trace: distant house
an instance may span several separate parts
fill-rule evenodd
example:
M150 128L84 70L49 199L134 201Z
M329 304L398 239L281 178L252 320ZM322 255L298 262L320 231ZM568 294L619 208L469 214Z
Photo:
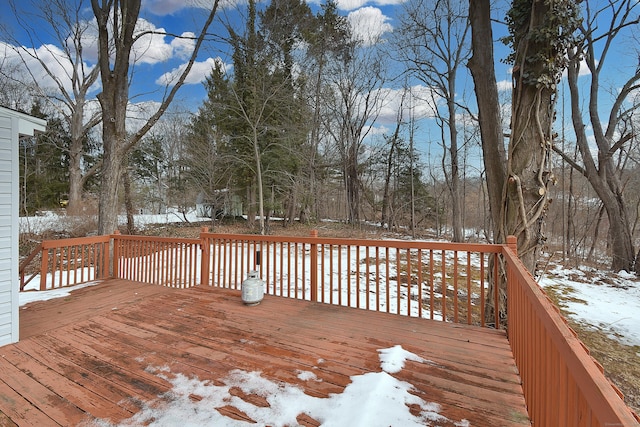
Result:
M226 216L237 217L242 216L243 212L242 200L239 196L231 194L228 189L223 189L221 190L215 190L213 196L208 197L202 192L196 197L196 212L198 217L219 219Z
M46 131L46 121L0 106L0 346L18 341L19 337L18 317L19 307L19 252L18 248L19 232L19 223L18 219L19 211L19 157L18 153L19 145L18 139L20 135L34 135L34 131Z

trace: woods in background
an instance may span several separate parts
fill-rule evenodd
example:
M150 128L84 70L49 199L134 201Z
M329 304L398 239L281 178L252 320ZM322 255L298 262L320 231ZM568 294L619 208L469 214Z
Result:
M81 214L88 204L96 204L100 232L111 232L120 212L161 212L170 207L185 212L199 204L211 218L242 213L257 233L270 233L271 218L282 218L282 225L331 219L358 226L368 221L392 230L430 229L456 242L477 237L501 243L509 233L518 236L519 255L532 271L542 250L557 250L580 263L608 254L612 270L640 269L636 256L640 203L637 96L638 68L617 70L618 87L605 75L615 64L611 46L626 45L631 59L638 56L634 42L639 5L631 0L596 2L515 0L505 5L504 41L511 56L497 56L490 1L411 0L397 7L394 32L358 32L332 1L313 7L301 0L279 0L264 4L250 0L232 19L214 6L201 20L199 33L166 35L192 44L185 67L166 83L158 103L136 104L130 91L139 59L134 43L152 32L138 26L141 2L90 2L57 0L40 6L30 18L13 2L15 23L36 40L38 27L51 26L73 73L66 77L45 66L51 85L19 71L29 64L46 65L46 54L17 42L8 30L3 33L4 58L0 59L0 104L48 119L48 133L21 142L21 214L64 206L69 214ZM200 51L211 47L213 27L218 50L224 45L229 61L214 60L205 83L206 97L200 105L186 107L175 99ZM509 91L495 77L496 58L505 58L512 65ZM97 59L91 64L86 44L95 24ZM143 118L131 125L134 107L144 108Z

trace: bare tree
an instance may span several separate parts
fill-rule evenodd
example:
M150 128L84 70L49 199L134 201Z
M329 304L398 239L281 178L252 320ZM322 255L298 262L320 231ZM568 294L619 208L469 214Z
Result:
M333 61L326 67L332 79L331 94L325 105L327 113L324 119L328 121L325 126L338 150L347 206L347 220L351 225L360 223L362 158L365 146L365 140L371 128L366 126L377 118L383 94L381 90L385 80L383 61L375 47L367 46L357 40L351 48L351 54L346 56L344 61Z
M69 158L69 189L67 211L70 215L80 213L82 206L83 189L87 180L96 172L98 166L87 169L83 163L86 152L86 142L91 131L101 120L100 112L96 108L92 111L86 107L90 104L89 93L99 76L99 69L88 65L83 52L85 37L90 27L90 22L85 15L85 8L82 1L56 0L32 3L31 11L22 10L23 3L17 4L14 0L10 0L13 17L31 40L33 47L26 47L16 40L12 41L14 49L21 58L28 77L23 80L24 84L34 89L36 94L41 98L63 118L70 135L70 144L66 148ZM45 25L51 31L46 33L54 36L59 48L40 40L39 35ZM54 87L48 87L42 82L41 72L42 70ZM36 40L42 45L39 49L35 47Z
M0 105L16 110L23 111L27 111L32 104L32 94L34 91L33 84L26 84L16 80L16 75L21 71L21 66L13 61L10 61L7 51L13 49L6 45L0 45L4 52L0 58Z
M434 112L442 132L443 156L443 170L446 182L450 192L453 236L453 240L458 242L463 240L463 195L461 191L460 149L462 145L459 140L457 119L460 109L456 99L459 95L456 87L459 68L468 60L470 54L468 17L466 3L462 0L414 0L405 4L397 44L403 59L408 65L408 71L432 89L436 95L444 100L444 108L435 108Z
M386 157L386 162L384 176L384 180L381 211L381 225L387 227L390 231L394 224L390 210L392 206L391 199L392 192L391 189L394 160L397 150L397 145L401 142L400 133L402 127L403 117L403 111L404 101L408 91L406 88L403 92L397 114L395 129L392 136L386 138L389 148ZM413 211L412 214L412 224L411 231L414 232Z
M577 5L572 0L559 0L552 4L544 1L514 0L507 16L510 34L507 39L512 47L513 83L511 130L506 159L506 168L492 162L496 160L486 158L487 153L501 155L503 139L498 132L500 128L494 67L491 50L490 5L489 1L471 2L470 10L474 53L470 65L476 88L479 106L482 142L489 186L503 183L500 205L496 194L497 188L490 188L490 200L493 218L498 218L496 234L499 243L509 234L517 237L519 256L529 271L534 272L541 245L544 244L543 225L549 199L548 187L554 181L550 159L553 137L552 126L555 113L555 99L557 84L566 65L566 53L574 41L573 35L579 23ZM487 320L494 318L497 310L501 321L506 321L506 283L503 279L500 283L500 304L498 308L488 299Z
M123 171L122 162L126 155L160 118L167 109L189 73L216 13L220 0L215 0L203 26L195 41L194 49L184 70L168 90L159 107L136 133L129 134L126 130L127 106L129 99L130 71L132 51L135 41L149 33L144 31L138 33L135 28L140 14L141 0L91 0L92 9L96 19L98 31L98 63L103 91L98 95L102 111L103 159L101 174L101 188L99 202L98 233L103 234L111 233L117 226L119 184Z
M612 256L611 268L616 271L621 270L632 271L636 254L634 248L627 203L625 199L623 175L629 147L635 136L629 120L640 104L631 97L640 87L640 68L634 67L626 82L620 89L616 88L614 98L606 120L601 119L601 98L604 92L601 83L601 75L613 46L624 30L640 22L637 14L638 2L631 0L607 1L601 9L594 9L591 3L585 2L585 19L580 29L581 43L569 53L571 61L568 70L568 81L571 99L572 122L576 135L576 142L583 164L576 163L569 155L562 153L564 159L580 173L586 177L602 202L609 219L609 230L610 248ZM582 93L578 81L583 63L588 68L589 74L579 78L590 79L587 98L588 112L582 110ZM592 130L598 152L593 151L590 142L585 117ZM607 22L608 26L604 27L602 22ZM606 19L601 18L606 13Z
M493 34L491 26L491 0L470 0L469 14L472 33L472 48L473 54L468 63L474 81L478 112L481 140L486 177L488 198L493 228L493 238L495 243L503 243L505 238L502 234L501 218L503 189L506 176L505 168L507 155L505 149L500 106L494 67L493 42Z

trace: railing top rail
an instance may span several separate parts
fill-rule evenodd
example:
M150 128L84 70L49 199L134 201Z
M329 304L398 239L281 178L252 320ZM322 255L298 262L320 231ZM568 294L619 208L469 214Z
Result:
M638 425L633 413L623 400L583 345L570 328L560 313L556 310L554 305L523 265L517 256L511 250L505 250L503 253L511 271L517 278L540 320L544 325L551 339L588 403L590 408L603 425L633 426Z
M395 248L410 249L440 250L463 251L489 253L501 253L504 245L496 244L474 243L457 243L436 241L418 240L384 239L369 239L347 238L321 237L288 236L270 235L238 234L214 233L207 233L201 233L201 238L228 240L251 241L272 242L281 243L294 242L308 244L335 245L366 246L371 246Z
M151 241L163 243L178 243L193 244L197 244L201 243L201 238L189 238L169 237L149 236L137 235L133 235L113 234L109 237L115 240L144 241Z
M57 240L48 240L42 241L42 248L45 249L56 248L68 246L74 246L87 244L104 243L109 243L111 236L105 235L100 236L81 237L75 238L69 238Z

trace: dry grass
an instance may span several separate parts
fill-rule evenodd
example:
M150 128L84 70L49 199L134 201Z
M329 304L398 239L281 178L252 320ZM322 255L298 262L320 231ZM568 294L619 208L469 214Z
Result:
M302 223L285 224L281 222L272 222L269 228L269 234L283 236L299 236L308 237L312 230L317 230L320 237L359 238L378 239L385 237L398 237L397 235L385 231L376 226L363 225L358 228L342 222ZM256 234L257 230L250 227L247 221L239 219L226 219L222 221L216 221L215 226L211 227L210 220L196 223L181 223L148 225L138 234L170 237L198 237L203 226L209 227L210 231L214 233L247 234Z
M561 286L546 286L545 292L569 320L569 324L581 340L589 349L591 354L604 368L606 377L621 390L625 397L625 401L636 413L640 413L640 346L630 346L622 344L606 332L573 320L569 318L567 313L563 308L563 302L568 301L567 289ZM572 299L577 303L581 300Z

